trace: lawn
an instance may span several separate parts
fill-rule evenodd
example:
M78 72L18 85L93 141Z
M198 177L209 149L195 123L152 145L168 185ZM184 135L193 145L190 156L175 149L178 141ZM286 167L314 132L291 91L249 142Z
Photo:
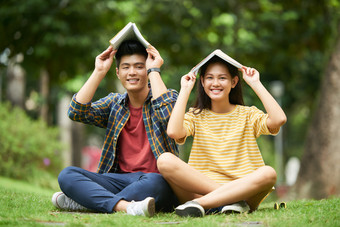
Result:
M340 227L340 198L336 198L321 200L303 200L287 202L287 209L273 210L274 202L264 202L256 212L249 214L215 215L209 215L202 218L182 218L177 216L173 213L168 214L160 213L151 218L129 216L122 213L106 214L90 213L68 212L61 212L54 207L51 202L51 197L54 191L36 187L26 183L0 177L0 226L135 226L166 226L170 225L177 226L193 226L197 227L204 226L298 226L325 226Z

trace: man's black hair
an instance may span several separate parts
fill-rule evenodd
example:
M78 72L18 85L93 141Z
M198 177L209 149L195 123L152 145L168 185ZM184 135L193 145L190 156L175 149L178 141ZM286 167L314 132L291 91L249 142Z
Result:
M146 49L139 41L135 40L126 40L122 42L118 48L118 49L115 55L116 61L116 65L118 69L119 67L121 58L123 57L121 56L138 54L145 56L146 59L148 55L148 54L146 51Z

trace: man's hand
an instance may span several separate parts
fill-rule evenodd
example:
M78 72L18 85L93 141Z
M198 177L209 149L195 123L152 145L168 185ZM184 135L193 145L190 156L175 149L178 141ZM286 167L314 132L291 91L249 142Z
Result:
M86 82L82 87L77 94L76 98L78 102L83 103L90 103L100 83L104 78L109 70L112 64L114 55L115 55L116 51L111 46L106 49L106 50L96 57L95 64L95 69L88 80Z
M151 45L149 45L149 46L146 50L148 54L148 56L146 62L146 69L155 68L160 68L163 64L164 61L163 60L156 48Z
M113 60L114 56L117 51L118 50L114 50L112 46L109 46L106 50L96 57L95 62L95 69L98 73L102 73L106 75L106 74L109 70L113 62Z

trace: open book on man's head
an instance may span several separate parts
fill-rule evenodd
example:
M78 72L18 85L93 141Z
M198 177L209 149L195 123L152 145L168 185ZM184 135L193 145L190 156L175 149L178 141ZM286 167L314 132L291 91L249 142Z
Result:
M212 58L212 57L217 56L221 58L223 60L240 69L244 66L238 62L223 52L219 49L217 49L211 53L198 64L191 70L196 76L200 68Z
M135 23L130 22L119 32L110 40L110 44L112 45L114 49L118 49L119 46L123 41L132 39L140 41L145 48L146 48L150 45L148 41L146 41L140 32Z

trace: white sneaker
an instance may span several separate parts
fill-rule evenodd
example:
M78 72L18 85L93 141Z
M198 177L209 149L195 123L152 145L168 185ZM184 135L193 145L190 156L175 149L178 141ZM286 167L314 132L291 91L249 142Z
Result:
M127 209L127 214L135 216L141 216L152 217L155 213L155 199L151 197L147 197L147 198L143 200L138 202L132 201L131 202L128 206Z
M239 201L239 202L232 204L227 205L222 208L221 213L227 214L234 213L241 213L248 212L250 209L248 205L245 201Z
M202 217L205 215L205 211L204 209L198 202L194 201L189 201L175 208L175 211L177 215L185 217Z
M57 192L53 194L52 198L52 202L54 206L60 209L77 211L86 210L86 208L77 203L73 200L68 197L62 192Z

